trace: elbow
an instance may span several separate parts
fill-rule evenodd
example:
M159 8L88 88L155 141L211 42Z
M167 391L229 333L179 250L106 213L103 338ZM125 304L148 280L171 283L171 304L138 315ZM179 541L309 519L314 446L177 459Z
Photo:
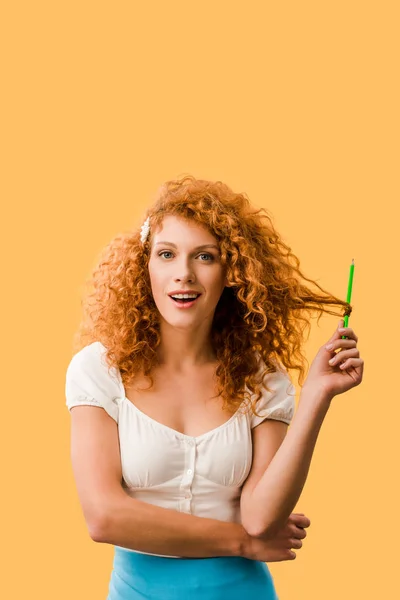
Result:
M247 521L242 514L241 520L241 524L242 526L248 534L249 535L252 537L256 537L255 532L254 524L250 522Z
M261 538L266 540L275 538L275 537L283 527L283 523L279 521L280 522L276 521L268 524L259 525L255 525L252 529L252 533L250 535L257 538Z
M266 539L274 537L278 529L277 524L269 524L257 522L255 519L250 517L251 516L246 517L243 513L241 516L241 522L242 526L250 537L261 538Z
M120 526L116 521L116 515L120 515L125 506L126 501L132 502L132 500L125 492L121 494L118 489L118 493L107 497L107 500L103 502L101 510L97 511L97 515L92 515L91 524L89 528L91 539L96 542L101 543L113 543L115 527Z
M241 522L242 526L250 537L265 537L268 533L268 527L262 526L253 519L251 518L246 518L246 516L242 514L241 517Z
M250 493L249 488L241 495L240 502L240 510L241 524L249 536L257 538L262 538L266 539L270 536L272 537L271 531L273 527L271 520L271 515L267 516L265 509L261 511L260 506L256 506Z
M91 507L91 510L87 509L87 519L86 519L90 536L93 541L101 543L106 543L109 538L109 534L113 519L111 518L119 512L121 507L120 500L120 496L116 496L109 496L102 502L98 502L96 508ZM126 495L122 497L125 499Z
M106 541L106 537L105 530L106 532L105 523L105 519L99 519L92 521L88 526L89 535L94 542L103 543Z
M261 538L265 540L274 538L277 534L287 522L287 517L285 520L279 519L271 519L272 515L261 515L249 504L246 505L242 502L241 511L241 524L249 536L257 538Z
M105 542L106 536L106 532L107 524L108 520L104 512L100 513L97 509L96 511L92 511L86 515L86 521L90 537L93 541L101 543L101 542Z
M242 525L248 534L252 537L257 538L261 538L266 539L274 537L275 534L273 526L267 527L261 527L256 524L252 524L250 525Z

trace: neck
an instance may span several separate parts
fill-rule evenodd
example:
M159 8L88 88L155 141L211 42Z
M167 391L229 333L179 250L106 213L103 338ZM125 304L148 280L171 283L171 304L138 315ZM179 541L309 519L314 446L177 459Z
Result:
M159 365L173 372L180 373L186 372L199 367L209 365L216 362L216 356L211 344L209 332L204 326L194 330L184 330L175 328L167 324L161 325L161 342L158 348L158 361Z

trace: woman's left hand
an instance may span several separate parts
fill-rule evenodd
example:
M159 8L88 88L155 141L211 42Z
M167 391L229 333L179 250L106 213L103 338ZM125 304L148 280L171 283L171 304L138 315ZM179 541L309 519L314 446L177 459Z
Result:
M320 348L311 366L303 387L315 390L321 390L330 399L337 395L345 392L361 383L363 375L364 366L364 362L357 347L358 338L352 328L343 328L344 320L341 320L337 329L328 342ZM342 339L342 335L346 336L349 339ZM339 350L336 354L335 350Z

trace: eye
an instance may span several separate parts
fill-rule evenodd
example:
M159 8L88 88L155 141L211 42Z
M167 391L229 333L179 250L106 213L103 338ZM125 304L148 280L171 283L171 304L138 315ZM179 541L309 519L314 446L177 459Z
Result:
M212 260L210 261L214 260L214 256L210 254L206 253L203 253L198 256L207 256ZM207 262L211 262L209 261L204 261ZM202 262L204 262L203 260Z
M201 262L211 262L214 260L214 256L208 253L202 253L198 256L206 256L210 258L211 259L206 261L202 260ZM165 254L174 254L170 251L161 251L158 256L161 256Z
M172 253L168 251L164 251L160 253L159 252L159 256L161 256L167 253L168 254L172 254Z

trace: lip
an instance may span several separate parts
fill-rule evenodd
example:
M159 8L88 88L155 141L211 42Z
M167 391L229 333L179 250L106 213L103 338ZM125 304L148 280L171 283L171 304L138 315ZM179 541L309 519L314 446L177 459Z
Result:
M187 309L193 306L199 299L201 295L201 293L197 298L190 302L188 302L180 304L178 303L170 296L171 300L177 309Z
M174 294L190 294L195 293L201 295L201 293L196 290L175 290L167 294L170 296Z

